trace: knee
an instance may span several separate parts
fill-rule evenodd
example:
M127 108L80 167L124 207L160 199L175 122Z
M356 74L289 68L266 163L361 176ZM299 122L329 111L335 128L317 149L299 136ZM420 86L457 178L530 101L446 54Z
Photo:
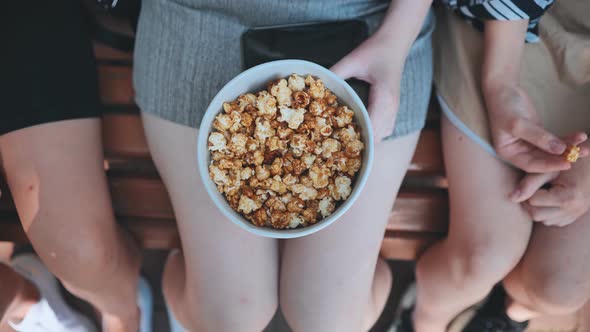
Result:
M230 294L224 297L223 292L220 292L218 299L212 302L204 303L202 297L198 293L189 291L185 295L185 300L187 313L191 318L191 326L187 328L191 331L247 332L256 331L263 331L270 323L278 309L278 298L277 294L252 294L248 295L242 294Z
M112 241L107 241L99 236L93 235L82 238L74 238L68 241L54 241L50 243L45 243L35 246L44 262L52 272L68 286L87 288L93 288L100 287L105 276L112 276L115 272L119 263L124 261L119 256L120 251Z
M484 240L467 242L453 248L447 262L451 271L451 279L457 286L462 287L475 284L490 288L504 278L513 268L518 262L522 254L519 250L514 250L500 241Z
M523 283L529 303L533 310L546 314L553 315L560 315L575 312L583 306L589 300L588 292L583 291L584 287L582 285L589 282L580 279L576 280L568 277L567 273L553 272L555 273L540 273L533 275L533 273L523 273Z

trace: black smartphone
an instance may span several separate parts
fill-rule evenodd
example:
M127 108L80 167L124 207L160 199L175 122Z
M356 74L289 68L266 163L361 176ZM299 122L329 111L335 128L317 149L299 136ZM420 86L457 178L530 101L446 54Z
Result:
M369 35L368 25L362 20L347 20L343 21L298 24L252 28L243 33L241 42L244 70L266 62L284 59L299 59L313 62L329 68L367 39ZM359 95L366 106L368 98L369 85L363 81L352 79L347 81Z

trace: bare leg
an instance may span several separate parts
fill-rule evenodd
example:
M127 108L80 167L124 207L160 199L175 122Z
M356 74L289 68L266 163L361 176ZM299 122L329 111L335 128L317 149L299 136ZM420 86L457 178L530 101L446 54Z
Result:
M463 310L484 298L495 284L503 279L516 265L525 251L533 224L526 213L520 206L509 201L508 196L517 183L518 173L507 165L490 155L456 129L445 117L442 122L443 144L446 168L449 181L450 209L450 227L448 237L430 248L420 259L417 266L417 304L414 315L415 329L419 332L443 332L452 319Z
M7 265L0 263L0 332L8 332L13 330L8 326L8 321L19 321L23 319L31 306L39 301L40 295L38 291L34 285L14 271Z
M376 320L383 309L391 284L389 268L382 262L376 267L377 259L389 214L419 137L419 132L401 138L376 144L375 163L364 192L349 211L333 225L318 233L298 239L288 240L285 244L281 274L281 307L290 326L296 331L359 331L369 329Z
M590 298L590 246L588 246L588 236L590 236L590 212L588 212L574 223L564 227L548 227L541 224L535 225L529 246L522 260L510 275L505 279L504 284L513 301L508 307L508 313L514 320L528 320L541 314L558 315L573 313L582 307Z
M269 323L277 308L278 250L277 241L255 236L241 229L222 216L206 193L198 174L196 155L197 130L170 122L143 112L144 127L152 155L172 200L182 241L183 255L172 255L165 271L164 286L167 301L182 324L192 331L260 331ZM184 278L178 275L185 274Z
M108 331L137 331L139 315L136 298L140 259L138 250L130 239L115 222L103 166L100 119L83 119L55 122L23 129L4 135L0 140L0 148L9 185L23 226L36 250L50 271L56 275L71 292L93 304L101 313Z

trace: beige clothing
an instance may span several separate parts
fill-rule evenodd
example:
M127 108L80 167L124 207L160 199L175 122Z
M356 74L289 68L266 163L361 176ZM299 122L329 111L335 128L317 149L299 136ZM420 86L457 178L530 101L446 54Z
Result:
M570 0L560 0L545 14L540 23L540 42L525 45L522 62L521 83L530 96L546 128L552 132L561 136L577 131L590 131L590 1ZM460 129L471 132L489 144L491 139L486 110L481 90L481 72L483 57L483 34L448 10L439 10L434 38L435 56L435 83L439 97L443 99L448 109L444 110Z

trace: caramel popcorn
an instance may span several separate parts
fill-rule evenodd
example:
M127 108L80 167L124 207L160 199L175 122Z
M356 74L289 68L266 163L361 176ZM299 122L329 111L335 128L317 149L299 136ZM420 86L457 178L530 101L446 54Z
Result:
M283 229L309 226L331 215L339 205L351 195L354 177L362 167L362 153L364 147L359 130L354 121L354 111L347 106L338 104L337 97L326 87L321 79L294 74L286 78L270 82L266 90L241 95L235 100L223 104L223 112L217 115L212 124L213 130L208 139L208 148L211 154L210 176L231 207L256 226Z
M295 109L289 108L285 106L280 106L280 112L281 116L278 119L278 121L287 122L289 128L294 129L298 129L299 125L303 122L304 118L305 109L301 108Z
M305 79L300 76L296 74L292 74L288 79L288 86L293 92L300 91L304 89L305 89Z
M275 97L277 101L279 106L291 106L292 96L292 90L288 86L286 79L280 79L277 83L271 84L270 91L271 95Z
M241 196L239 202L238 210L248 214L255 210L259 209L261 206L260 202L254 200L246 196Z
M266 91L261 91L258 95L257 100L257 104L258 114L265 117L270 118L274 117L276 113L277 109L277 100L271 95Z
M571 163L573 163L577 161L579 157L580 151L581 151L580 147L576 146L571 146L566 150L565 154L566 160Z

